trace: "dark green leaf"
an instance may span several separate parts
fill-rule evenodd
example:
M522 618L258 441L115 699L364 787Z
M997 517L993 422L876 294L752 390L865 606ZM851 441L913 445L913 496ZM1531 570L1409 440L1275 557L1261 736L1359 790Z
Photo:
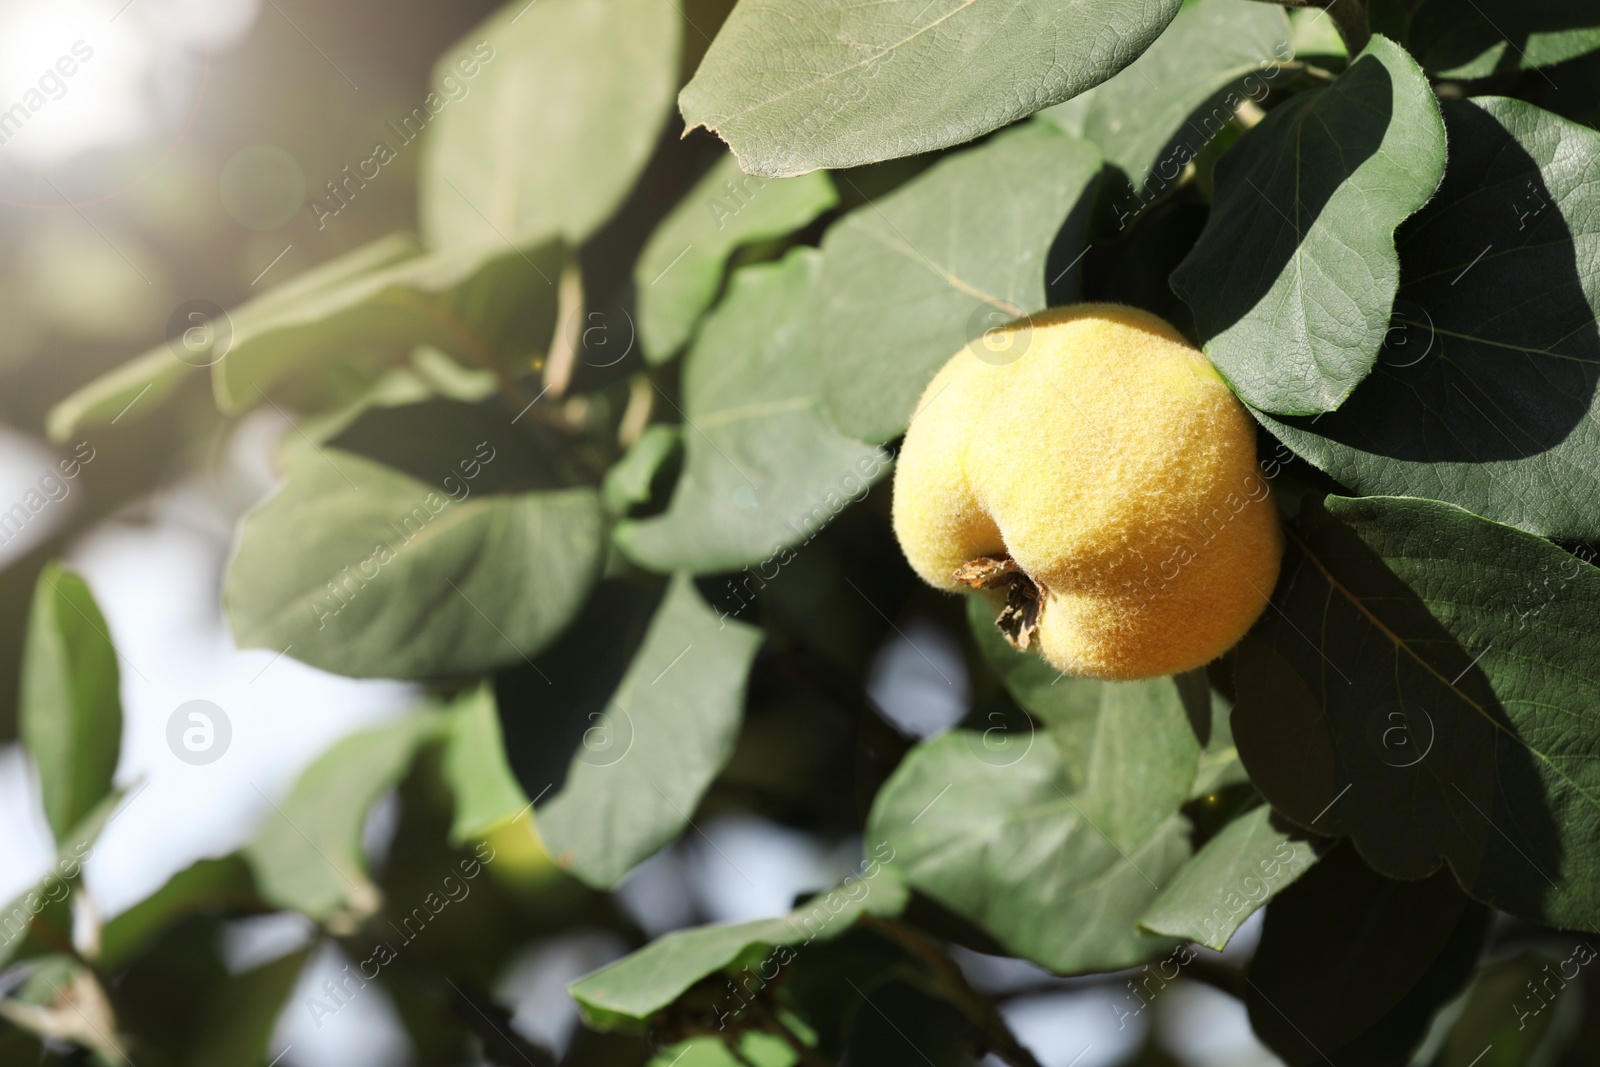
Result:
M1039 0L928 2L899 0L868 4L853 0L741 0L678 101L688 126L704 125L728 141L747 172L779 178L825 167L839 168L925 152L964 142L1078 94L1115 74L1149 46L1178 11L1179 0L1088 0L1069 6Z
M1009 950L1061 973L1129 967L1171 944L1138 931L1135 922L1191 854L1187 821L1179 812L1195 781L1200 746L1174 679L1109 684L1064 677L1043 690L1038 679L1018 684L1012 670L1012 687L1029 695L1021 701L1047 724L1030 735L997 746L988 735L960 729L914 748L878 794L869 824L868 839L890 842L907 883L981 926Z
M815 333L824 402L835 424L851 437L875 443L890 440L906 429L919 396L942 364L988 329L1046 306L1045 260L1070 212L1080 204L1102 165L1097 149L1041 121L1007 132L977 148L946 158L890 195L860 207L830 229L823 243L825 261Z
M234 977L215 990L203 1009L186 1067L238 1067L263 1063L267 1060L273 1031L307 959L308 950L286 956Z
M743 245L779 238L798 230L839 202L830 178L820 173L789 180L769 181L745 175L732 155L722 156L654 232L633 269L638 299L638 336L647 361L660 364L675 354L689 339L699 319L716 299L729 255Z
M473 674L531 656L554 638L582 605L601 564L602 522L597 494L587 487L551 492L474 495L458 503L433 487L363 457L329 448L317 452L292 469L287 484L247 517L225 588L225 602L240 645L286 651L301 661L346 675L412 678Z
M1372 872L1348 844L1336 848L1268 907L1260 943L1248 969L1246 1000L1255 1033L1292 1067L1333 1062L1388 1067L1405 1067L1427 1031L1432 1015L1468 984L1489 931L1489 911L1462 896L1446 872L1415 882L1393 882Z
M59 842L109 794L119 754L122 724L117 656L104 620L84 579L52 563L44 568L36 585L23 659L19 725L22 738L38 771L46 817Z
M445 746L442 773L453 792L455 805L450 841L458 844L480 836L499 823L526 810L530 805L508 764L492 686L484 683L464 694L449 712L451 720Z
M658 608L642 645L603 712L587 730L559 790L539 805L537 821L540 834L559 863L590 885L610 888L637 864L674 839L689 821L705 789L731 756L741 722L747 674L761 639L760 630L738 621L722 620L702 600L687 576L678 576Z
M451 77L465 95L442 106L425 141L419 196L423 232L431 248L517 243L559 236L576 246L603 223L635 184L667 119L677 81L683 22L672 0L544 0L507 4L439 59L433 83L446 88Z
M1300 877L1317 859L1313 845L1290 829L1275 825L1271 806L1261 805L1231 822L1187 863L1141 916L1138 924L1151 932L1190 940L1221 952L1240 925L1255 911Z
M1217 163L1215 208L1197 245L1172 276L1173 287L1194 311L1206 352L1243 400L1267 411L1308 415L1336 409L1371 370L1384 341L1399 280L1394 229L1433 195L1445 168L1445 131L1430 85L1411 57L1389 40L1378 35L1333 87L1292 97L1247 134Z
M203 859L176 874L156 893L112 919L103 927L97 964L108 972L116 972L130 963L177 921L188 914L203 911L254 910L261 907L248 866L238 854L232 854L218 859Z
M629 956L575 983L570 990L589 1024L605 1029L634 1029L673 1002L692 985L709 976L759 962L773 949L773 961L783 967L813 941L830 939L845 933L863 915L884 917L898 914L906 902L906 890L890 863L897 862L891 849L887 858L864 863L860 878L847 878L842 886L808 900L786 916L731 925L699 927L667 934Z
M814 249L796 249L780 262L743 268L733 276L727 298L707 319L686 361L684 381L684 466L668 511L659 517L621 523L614 535L619 546L633 560L658 571L685 570L701 573L731 570L768 559L819 530L890 467L883 452L842 436L819 409L818 382L812 359L811 315L821 263Z
M444 721L432 714L418 714L385 726L342 739L307 768L282 802L274 802L257 836L242 852L252 867L262 898L279 907L295 910L346 934L379 907L381 894L369 875L361 840L363 826L370 806L407 773L418 746L441 735Z
M1600 650L1591 636L1600 628L1600 572L1545 541L1436 501L1333 497L1325 508L1307 500L1295 525L1272 607L1239 649L1234 733L1252 780L1282 813L1321 834L1349 836L1371 865L1393 878L1422 879L1445 862L1468 894L1513 913L1556 926L1600 929L1600 774L1592 746L1600 710Z
M1594 160L1600 156L1600 134L1517 100L1445 101L1451 163L1437 197L1402 230L1399 241L1404 278L1386 351L1373 373L1340 410L1313 421L1260 419L1292 449L1361 495L1425 495L1545 536L1600 539L1600 519L1593 503L1600 490L1600 424L1595 386L1600 379L1600 334L1594 319L1600 304L1600 213L1594 212Z
M1407 44L1428 72L1448 78L1477 78L1504 71L1546 67L1600 48L1600 13L1590 5L1563 0L1422 0L1413 13Z
M1143 191L1152 177L1168 183L1231 121L1235 110L1246 98L1262 98L1280 73L1277 63L1289 59L1290 26L1283 9L1251 0L1203 0L1185 6L1154 45L1132 65L1092 93L1080 135L1098 144L1108 162L1120 168L1137 191Z

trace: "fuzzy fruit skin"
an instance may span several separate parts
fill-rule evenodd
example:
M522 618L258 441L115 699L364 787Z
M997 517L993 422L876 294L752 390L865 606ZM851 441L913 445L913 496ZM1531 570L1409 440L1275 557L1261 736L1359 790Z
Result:
M1253 421L1208 361L1168 323L1142 310L1111 304L1083 304L1034 315L1021 357L1000 366L977 357L978 342L955 354L925 390L904 440L894 478L893 523L900 545L916 573L937 589L971 592L951 577L957 567L980 556L1008 553L1041 588L1043 599L1034 647L1060 671L1108 680L1154 677L1200 667L1235 645L1264 609L1281 565L1282 535L1268 485L1257 471Z

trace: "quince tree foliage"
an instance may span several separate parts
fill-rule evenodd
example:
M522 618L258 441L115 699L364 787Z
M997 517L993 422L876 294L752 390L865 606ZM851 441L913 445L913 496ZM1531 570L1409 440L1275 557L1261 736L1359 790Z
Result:
M494 47L470 97L436 117L421 146L419 228L329 262L232 310L229 350L201 369L160 347L67 396L50 416L57 438L195 403L202 377L227 418L270 403L296 419L277 454L278 487L243 519L221 594L236 639L339 674L415 681L428 696L411 717L340 743L314 762L248 848L198 864L85 941L68 908L83 856L114 806L118 659L83 580L52 565L34 591L17 711L63 860L7 913L6 955L31 977L2 991L6 1039L145 1064L259 1063L307 952L237 975L197 962L223 918L300 912L398 1006L418 1063L556 1063L491 993L508 960L564 930L608 929L628 950L570 988L585 1025L558 1060L575 1064L1035 1063L973 953L1014 958L1146 1036L1128 1062L1170 1063L1149 1023L1177 985L1202 983L1243 1005L1258 1040L1288 1064L1572 1064L1596 1040L1594 942L1600 935L1600 384L1600 4L1487 0L737 0L516 0L439 58L441 79L477 41ZM1096 608L1097 647L1116 660L1127 618L1192 569L1242 622L1195 667L1182 614L1139 634L1141 663L1184 662L1182 674L1074 676L1026 647L1028 604L920 581L891 529L890 482L906 430L933 404L949 450L918 458L919 495L954 477L1002 488L1015 543L985 515L915 530L920 560L980 557L1003 586L1019 545L1091 590L1112 561L1126 601ZM612 895L650 857L703 838L702 819L743 810L854 848L843 880L760 920L647 935ZM1181 382L1156 409L1118 392L1149 343L1108 348L1072 371L1038 367L1014 400L983 381L1024 360L1068 359L1041 312L1083 302L1117 306L1195 357L1217 418L1193 421ZM895 643L962 704L959 723L916 737L885 717L873 664ZM447 913L451 934L383 954L437 872L492 872ZM1224 421L1240 493L1197 497L1187 481ZM398 845L380 867L360 844L367 809L398 783ZM1271 557L1216 566L1206 547L1244 508ZM1079 558L1049 555L1086 529L1105 531ZM963 389L928 388L960 352ZM1168 495L1204 504L1178 531Z

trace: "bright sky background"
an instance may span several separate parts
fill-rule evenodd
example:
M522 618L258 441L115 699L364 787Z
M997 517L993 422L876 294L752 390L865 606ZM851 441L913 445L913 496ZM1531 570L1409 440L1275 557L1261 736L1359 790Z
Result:
M72 75L46 87L44 106L32 114L20 132L0 147L0 169L59 166L87 149L133 143L174 132L191 110L198 90L201 61L207 49L221 49L241 38L256 19L258 0L0 0L0 112L7 111L49 74L59 75L55 64L79 42L93 53Z

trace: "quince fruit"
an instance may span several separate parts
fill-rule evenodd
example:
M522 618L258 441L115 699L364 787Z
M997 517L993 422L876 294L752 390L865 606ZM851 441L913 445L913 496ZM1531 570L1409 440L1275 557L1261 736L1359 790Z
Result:
M1202 666L1232 647L1263 612L1277 578L1282 551L1280 526L1267 483L1257 470L1253 421L1208 360L1168 323L1137 308L1086 303L1031 316L956 353L927 387L903 442L893 485L893 524L900 545L915 571L932 586L949 591L979 591L998 608L997 623L1016 648L1036 648L1055 667L1076 676L1137 680Z

